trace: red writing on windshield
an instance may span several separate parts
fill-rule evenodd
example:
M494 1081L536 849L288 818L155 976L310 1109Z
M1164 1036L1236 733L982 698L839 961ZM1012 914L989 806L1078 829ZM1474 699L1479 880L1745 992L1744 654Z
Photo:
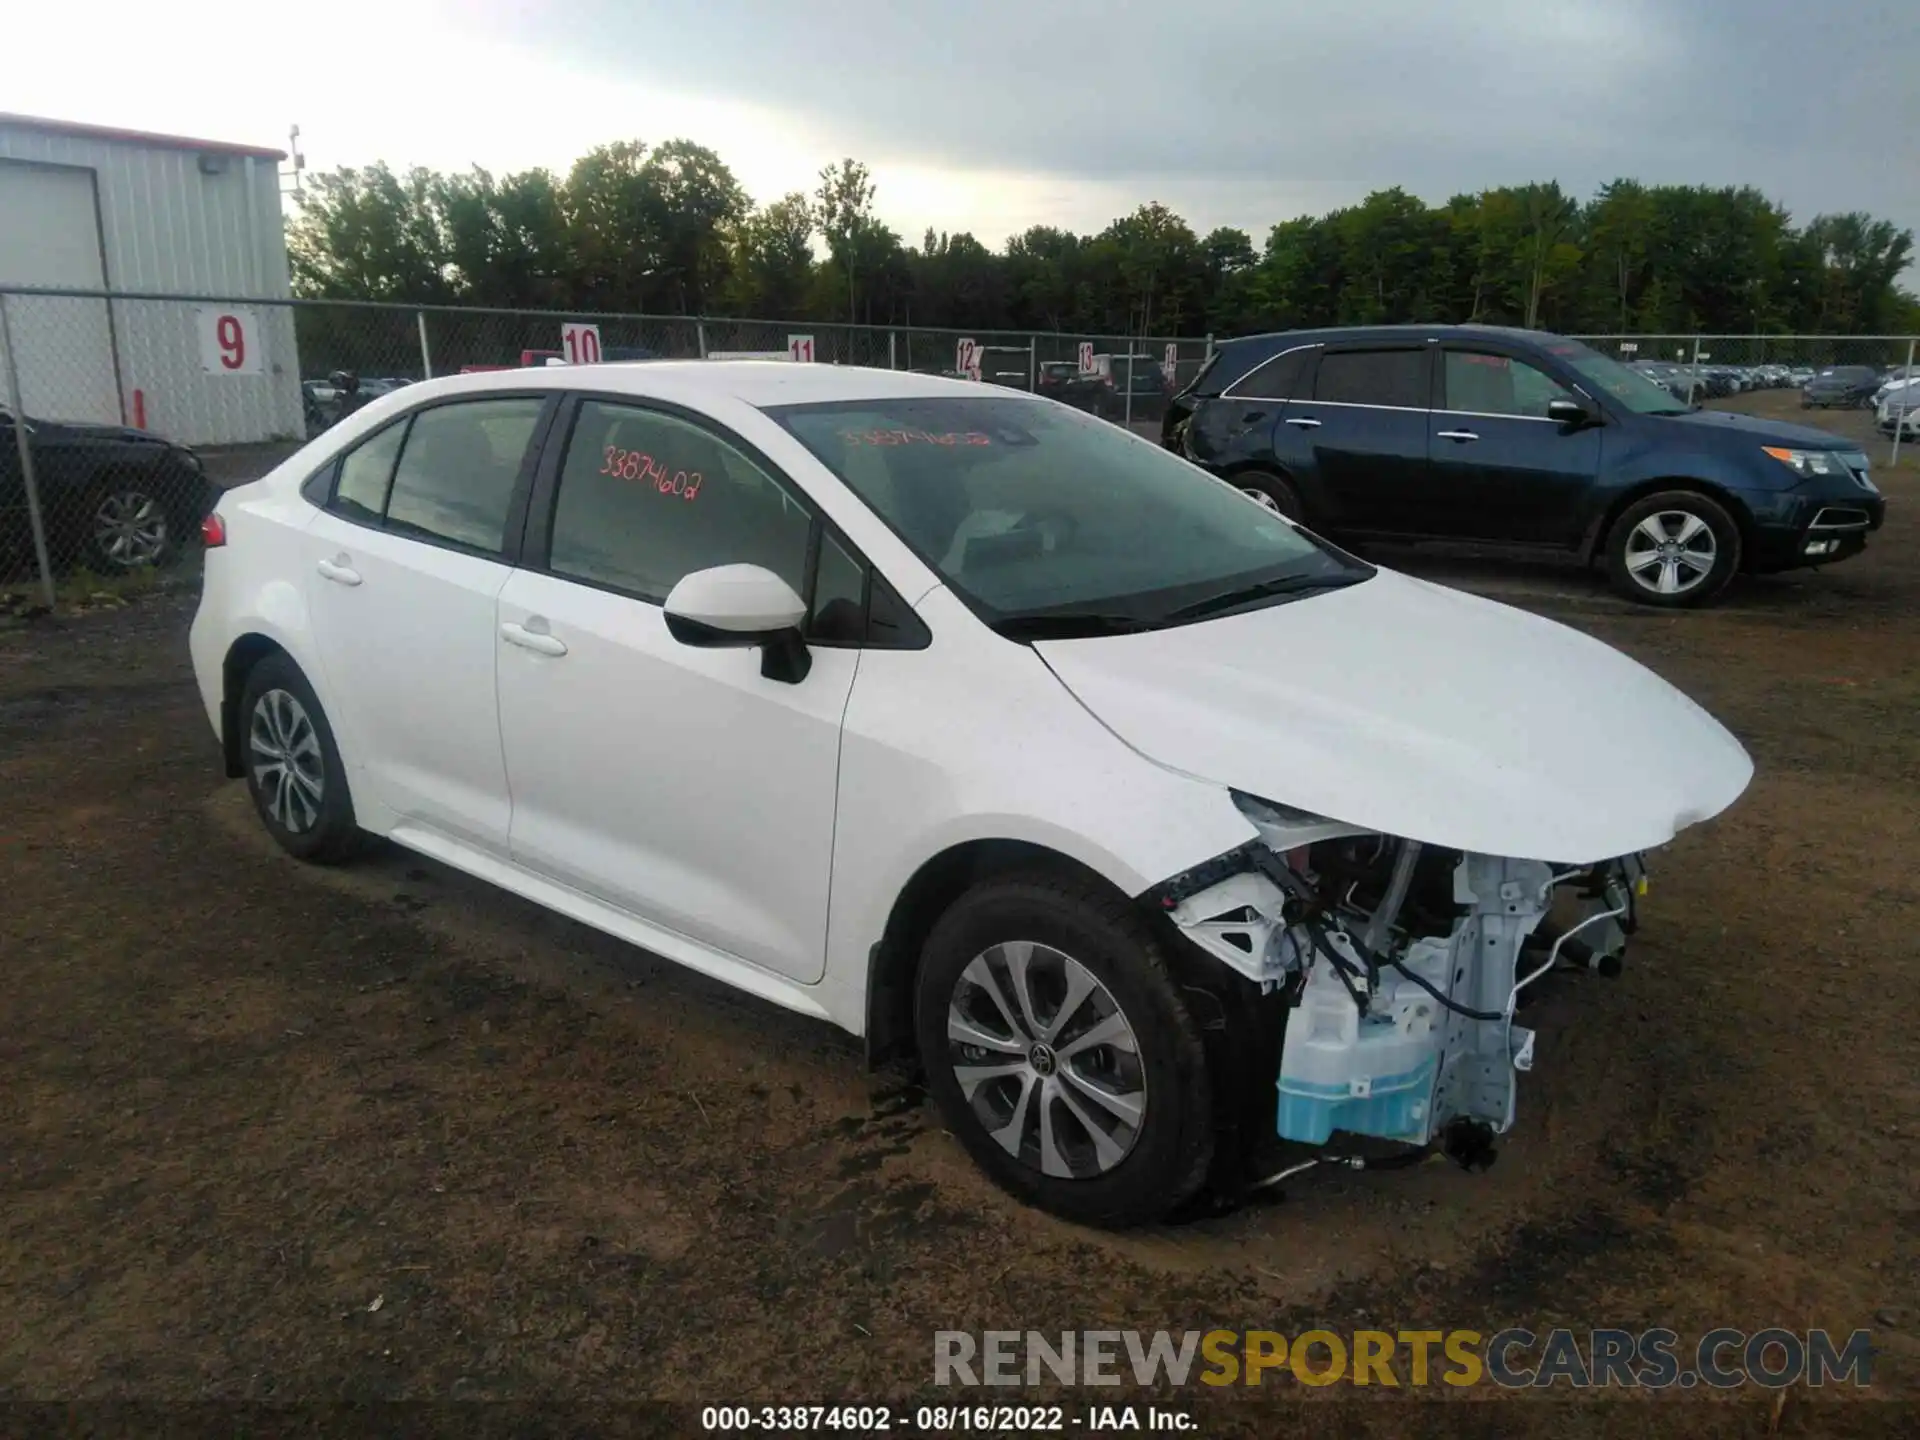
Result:
M878 429L874 430L849 430L841 432L842 440L849 445L865 445L888 446L924 443L946 446L986 446L992 443L990 435L979 432L960 432L932 433L915 429L901 429L889 430Z
M703 482L702 473L683 470L673 470L644 452L609 446L603 450L603 464L598 473L650 484L661 494L670 495L690 501L696 498Z

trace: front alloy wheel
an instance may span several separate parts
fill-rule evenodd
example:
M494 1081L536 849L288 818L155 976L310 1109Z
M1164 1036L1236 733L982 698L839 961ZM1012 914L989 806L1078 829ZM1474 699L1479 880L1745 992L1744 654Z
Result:
M1080 962L1048 945L1012 940L984 950L965 967L954 990L947 1017L948 1061L961 1091L985 1131L1013 1158L1051 1178L1083 1178L1105 1173L1125 1159L1138 1140L1146 1112L1147 1096L1136 1034L1110 990Z
M1684 511L1662 511L1643 518L1628 536L1625 561L1626 568L1638 584L1664 597L1678 597L1709 578L1717 558L1717 546L1710 526L1697 515Z
M1010 1192L1070 1220L1115 1227L1162 1219L1194 1195L1205 1179L1214 1144L1213 1076L1184 992L1176 980L1171 937L1123 895L1093 877L1042 869L985 879L953 902L932 929L922 950L913 1001L915 1036L929 1091L951 1131L981 1168Z
M1698 492L1678 491L1650 495L1629 506L1613 523L1605 544L1607 566L1615 589L1627 598L1649 605L1680 607L1703 604L1721 591L1739 568L1742 536L1732 517L1720 503Z

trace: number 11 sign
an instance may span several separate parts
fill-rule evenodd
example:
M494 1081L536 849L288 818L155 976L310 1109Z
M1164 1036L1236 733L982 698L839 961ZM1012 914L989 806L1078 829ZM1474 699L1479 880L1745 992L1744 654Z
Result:
M814 350L814 337L809 334L790 334L788 338L788 354L791 361L798 363L812 363L815 357Z

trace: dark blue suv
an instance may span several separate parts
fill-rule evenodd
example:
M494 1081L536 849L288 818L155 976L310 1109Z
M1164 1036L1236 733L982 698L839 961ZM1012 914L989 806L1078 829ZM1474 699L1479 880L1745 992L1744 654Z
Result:
M1815 429L1687 406L1649 378L1575 341L1539 332L1476 326L1357 327L1253 336L1224 342L1193 384L1172 401L1163 426L1163 443L1234 483L1263 504L1330 536L1523 547L1605 564L1617 590L1635 600L1668 607L1703 603L1737 574L1835 562L1859 553L1884 517L1884 504L1859 444Z

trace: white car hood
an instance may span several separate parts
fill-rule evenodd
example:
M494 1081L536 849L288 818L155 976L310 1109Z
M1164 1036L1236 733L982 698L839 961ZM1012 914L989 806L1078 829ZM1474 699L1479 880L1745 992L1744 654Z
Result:
M1736 738L1688 697L1627 656L1575 630L1504 605L1384 570L1357 586L1210 621L1131 635L1040 642L1034 647L1074 695L1120 738L1152 760L1184 773L1363 828L1463 851L1584 864L1654 847L1732 804L1752 778L1752 762Z

